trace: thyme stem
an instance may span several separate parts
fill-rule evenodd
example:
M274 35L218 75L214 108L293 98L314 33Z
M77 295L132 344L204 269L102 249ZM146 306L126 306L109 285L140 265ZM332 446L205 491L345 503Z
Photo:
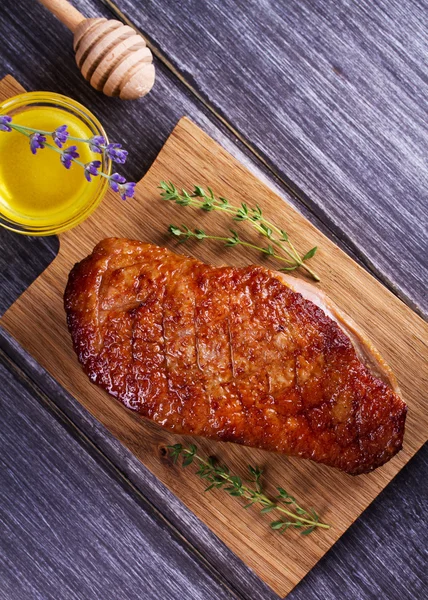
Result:
M207 211L215 210L222 211L231 216L234 221L248 221L257 232L266 237L290 259L288 262L291 266L286 270L292 270L300 268L304 269L315 281L319 281L319 276L305 263L316 253L317 247L313 248L302 257L290 240L286 232L265 218L259 205L254 208L249 207L243 202L240 207L231 205L227 199L222 197L216 197L210 188L206 191L199 186L195 186L194 191L190 193L183 189L180 194L174 183L160 182L161 196L164 200L174 201L178 205L198 208ZM216 239L216 236L205 236L206 239ZM268 252L277 259L279 254L274 255ZM248 245L247 243L239 242L243 245Z
M249 466L249 472L253 478L254 488L245 485L239 477L230 474L228 468L214 463L213 458L205 459L198 454L196 446L192 444L188 449L179 444L167 447L175 464L181 455L182 459L182 466L186 467L196 460L200 465L197 475L202 479L206 480L209 484L205 491L215 488L222 488L231 495L244 498L250 502L244 508L260 503L262 513L277 511L285 515L288 520L281 519L271 522L270 527L283 533L290 527L301 529L301 534L306 535L313 532L316 528L329 529L330 525L320 522L319 517L312 508L308 511L302 508L291 495L282 488L277 488L279 493L275 500L271 500L262 490L261 481L262 469Z
M257 495L258 501L266 506L273 506L275 510L279 511L294 519L296 518L296 514L291 512L287 510L277 503L271 501L265 494L258 492ZM242 496L248 499L254 499L254 490L251 489L244 485L241 485L241 489L244 493L243 492ZM209 462L196 454L194 456L197 461L210 468ZM229 475L221 473L219 473L219 476L226 481L230 482L231 479ZM313 520L306 519L299 517L299 521L312 525L314 524ZM331 527L326 524L321 523L317 523L318 527L327 529ZM190 455L190 452L188 450L184 450L184 454Z
M199 240L208 239L220 241L224 241L229 246L238 244L243 246L252 248L269 255L292 266L293 270L295 267L293 261L287 259L280 255L274 253L271 248L264 248L248 242L243 241L236 237L226 237L210 235L205 234L202 230L195 230L194 232L190 230L184 225L182 224L183 230L173 225L170 225L169 232L178 237L182 235L187 239L193 237ZM232 234L237 235L233 230L231 230ZM236 239L236 244L231 242L235 242Z

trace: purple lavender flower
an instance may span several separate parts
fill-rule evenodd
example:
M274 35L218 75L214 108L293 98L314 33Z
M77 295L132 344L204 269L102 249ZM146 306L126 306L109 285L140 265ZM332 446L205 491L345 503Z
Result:
M79 155L77 151L77 146L71 146L63 150L63 151L60 157L61 162L66 169L69 169L73 160L79 158Z
M127 182L119 186L119 190L120 196L122 200L126 200L127 197L131 198L134 195L136 183L132 182Z
M122 145L119 143L111 143L106 146L105 151L106 155L114 162L121 164L125 163L127 158L128 153L126 150L122 149Z
M30 146L31 152L35 155L38 149L42 149L45 147L46 137L42 134L38 132L34 133L29 136Z
M60 126L52 132L52 138L55 144L60 148L66 143L69 135L69 133L67 129L67 125L63 125L61 126Z
M119 185L126 183L126 179L118 173L114 173L114 174L110 176L109 180L110 186L115 192L119 192Z
M115 173L109 177L110 186L114 191L119 193L122 200L126 200L127 197L131 198L134 194L136 183L132 182L126 182L125 178L117 173Z
M11 124L12 119L10 116L6 115L2 116L0 116L0 131L9 132L13 131L12 130L12 129L9 125L10 122Z
M85 164L84 175L88 182L92 182L92 176L98 176L99 174L98 169L100 169L101 165L101 161L95 160L96 161L92 161Z
M105 138L101 135L97 135L89 139L89 146L91 151L97 153L103 153L103 147L105 146L106 142Z
M77 160L80 156L77 150L77 146L73 145L63 149L63 145L68 141L70 135L66 125L62 125L58 127L50 133L45 135L39 131L35 131L30 135L20 128L16 126L10 126L12 119L9 115L0 116L0 131L10 132L15 128L29 137L31 153L36 154L38 150L47 147L54 150L60 154L60 159L61 163L66 169L70 169L72 162L74 161L84 168L84 175L87 181L91 182L92 178L100 175L107 176L101 172L102 162L98 160L91 161L85 164ZM117 143L106 144L106 140L103 136L99 135L89 139L73 138L79 141L88 143L91 151L103 154L114 162L122 164L126 161L128 152L122 148L121 144ZM122 200L133 197L135 192L136 183L132 182L127 182L125 178L117 172L108 177L111 189L119 194ZM53 141L60 150L51 145L46 143L46 135L51 136Z

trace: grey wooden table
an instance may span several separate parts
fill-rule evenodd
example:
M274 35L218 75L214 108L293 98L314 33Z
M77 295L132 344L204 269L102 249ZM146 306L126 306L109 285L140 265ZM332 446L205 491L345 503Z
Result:
M422 0L334 0L216 0L156 0L73 0L86 16L118 16L144 33L156 55L157 83L146 99L128 104L99 95L83 82L74 65L70 34L34 0L3 0L0 9L0 76L12 73L28 90L47 89L70 95L90 107L107 126L112 139L120 139L131 151L124 173L132 180L141 179L180 116L188 115L258 175L266 178L306 216L421 315L427 315L428 118L428 4ZM266 599L277 597L95 420L4 333L0 331L0 599L214 599L233 598ZM428 461L426 447L413 459L289 597L296 599L421 599L426 597L426 530ZM1 311L5 310L55 256L58 243L55 238L25 238L0 230Z

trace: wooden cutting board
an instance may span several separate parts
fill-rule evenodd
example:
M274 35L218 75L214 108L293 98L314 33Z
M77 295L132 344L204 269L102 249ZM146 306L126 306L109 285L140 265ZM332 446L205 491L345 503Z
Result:
M0 322L40 364L127 447L248 565L281 596L286 595L305 575L391 480L427 439L426 373L428 325L251 173L188 119L183 118L178 123L151 168L137 187L134 199L124 202L110 192L94 215L75 229L60 236L59 255L7 312ZM278 484L293 493L306 506L314 506L325 521L334 525L329 531L319 531L307 537L290 530L283 537L269 529L270 515L260 515L257 508L241 509L241 501L218 490L203 494L204 486L190 467L185 473L164 456L164 446L181 441L188 443L195 440L171 435L152 423L147 423L88 381L77 362L66 326L62 297L68 274L73 264L88 254L100 239L110 236L123 236L163 245L214 264L246 265L255 261L270 265L254 251L246 249L229 249L208 242L179 245L166 234L167 225L185 223L214 232L224 232L228 224L223 215L181 208L161 200L157 187L161 180L172 180L179 186L191 188L193 184L210 185L216 193L226 196L235 203L245 200L250 204L259 203L266 215L286 229L297 247L304 251L317 244L319 251L310 264L321 276L320 287L364 328L395 371L409 410L403 452L373 474L354 477L308 462L229 444L198 440L199 451L215 456L229 465L232 471L245 477L247 464L263 466L268 490L273 493ZM23 91L10 76L0 82L0 100ZM252 235L247 228L244 235L251 240Z

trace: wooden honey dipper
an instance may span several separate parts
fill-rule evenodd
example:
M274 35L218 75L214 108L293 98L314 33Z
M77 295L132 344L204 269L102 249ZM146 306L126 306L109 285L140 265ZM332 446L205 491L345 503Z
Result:
M38 0L67 27L74 33L74 50L76 54L76 62L83 75L97 91L101 91L109 96L119 96L122 100L135 99L146 95L152 88L155 78L155 71L151 52L142 36L138 34L130 27L117 20L108 20L104 18L86 18L66 0Z

